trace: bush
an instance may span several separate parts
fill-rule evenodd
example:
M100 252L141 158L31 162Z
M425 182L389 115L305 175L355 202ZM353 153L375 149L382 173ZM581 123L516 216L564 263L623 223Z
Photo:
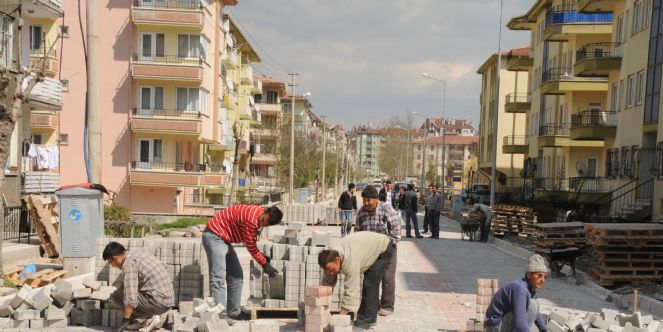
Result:
M114 221L127 221L131 220L131 215L130 210L126 208L116 204L117 203L110 204L112 205L105 206L104 211L104 216L105 220Z
M161 230L179 228L187 228L187 227L206 223L209 218L205 217L193 218L188 217L184 218L181 218L171 223L158 224L155 228L157 231Z

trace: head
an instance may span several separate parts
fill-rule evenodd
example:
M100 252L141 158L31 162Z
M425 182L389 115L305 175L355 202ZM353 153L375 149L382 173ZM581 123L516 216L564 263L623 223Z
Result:
M434 191L434 185L430 184L428 187L428 191L429 193L433 193Z
M276 225L280 223L283 217L283 213L278 207L274 206L270 206L261 213L258 218L258 225L261 227L267 227Z
M414 185L410 183L410 184L407 185L407 190L409 191L413 191L414 189Z
M320 266L324 271L330 275L335 276L340 273L342 261L338 251L330 249L328 249L320 252L318 256L318 262Z
M356 192L356 185L354 183L350 183L348 186L348 192L352 194Z
M400 189L399 190L401 194L405 193L406 189L406 187L402 186L398 188Z
M378 204L378 192L376 188L370 185L368 185L362 192L363 205L366 210L371 211L375 210Z
M535 254L531 256L530 255L526 275L525 273L525 278L531 288L536 290L542 288L544 283L545 283L548 271L544 258L541 255Z
M123 245L119 243L115 242L110 242L105 248L102 255L103 260L109 263L112 267L121 268L124 262L125 256L127 251Z
M388 179L385 183L385 188L387 191L391 191L392 189L392 182L389 180Z

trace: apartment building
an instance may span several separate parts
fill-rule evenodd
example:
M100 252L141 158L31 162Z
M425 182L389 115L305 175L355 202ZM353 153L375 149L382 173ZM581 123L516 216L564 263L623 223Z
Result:
M358 175L362 175L368 179L372 179L380 176L380 165L379 167L380 153L383 137L382 130L363 125L353 128L351 136L351 144L355 153L355 158L358 164Z
M446 189L461 190L464 184L464 174L468 171L465 167L464 161L469 159L476 155L477 142L479 141L479 136L473 135L453 135L449 134L445 136L434 136L426 138L425 147L422 140L413 142L412 147L414 154L414 163L415 169L420 174L422 167L422 160L426 159L424 173L428 172L429 167L433 167L435 174L437 184L441 186L443 182Z
M477 130L471 122L464 119L456 119L452 117L448 119L438 118L427 118L419 129L423 130L427 128L431 134L440 135L444 133L448 135L453 135L472 136L477 135Z
M528 139L526 135L526 115L531 107L531 95L529 91L528 71L532 64L533 60L530 46L504 51L501 57L499 96L498 114L497 143L496 155L493 157L493 144L494 134L492 124L495 116L496 94L496 78L498 67L498 54L492 54L480 67L477 72L482 76L482 82L480 98L480 120L482 127L478 144L478 167L476 181L486 183L490 181L493 159L496 163L498 178L505 188L521 185L523 180L520 173L523 167L524 157L528 148Z

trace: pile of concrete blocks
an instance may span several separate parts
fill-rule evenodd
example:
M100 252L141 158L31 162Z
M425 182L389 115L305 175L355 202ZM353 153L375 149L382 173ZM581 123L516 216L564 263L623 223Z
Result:
M280 330L280 326L277 322L270 320L252 320L249 324L249 332L279 332Z
M332 288L328 286L307 286L305 290L304 308L305 310L305 332L326 332L330 330L331 314L330 307L332 303Z
M547 323L547 331L554 332L582 331L585 332L653 332L663 330L663 325L660 321L654 320L651 315L642 315L639 311L632 314L624 314L612 309L602 309L602 313L576 313L564 308L556 308L552 310L547 310L544 307L541 312L544 319Z
M118 289L105 283L90 279L75 285L66 280L60 279L50 286L33 289L28 285L24 285L14 296L0 305L0 330L13 328L20 329L31 329L62 328L75 325L117 327L121 325L123 314L121 310L121 305L111 303L111 295Z
M229 326L227 322L224 318L225 312L225 307L221 304L216 304L213 298L209 297L204 299L199 298L195 298L191 301L181 301L179 311L169 311L167 322L172 323L172 331L177 332L192 332L196 331L200 332L221 331L228 330Z
M107 244L112 241L120 243L129 251L142 251L153 255L165 264L172 280L175 296L175 303L182 301L191 301L195 298L202 298L204 294L209 294L209 277L207 257L200 239L190 238L102 238L97 240L95 275L96 280L105 281L110 285L118 288L122 286L124 276L121 270L112 267L102 259L102 253Z

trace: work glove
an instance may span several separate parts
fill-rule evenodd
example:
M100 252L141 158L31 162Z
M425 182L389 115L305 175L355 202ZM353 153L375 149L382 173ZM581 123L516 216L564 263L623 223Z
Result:
M269 262L266 262L263 266L263 270L265 274L266 274L271 278L276 277L274 276L278 275L278 271L273 267L271 266Z
M270 263L271 261L271 257L263 253L263 255L265 258L267 263Z

